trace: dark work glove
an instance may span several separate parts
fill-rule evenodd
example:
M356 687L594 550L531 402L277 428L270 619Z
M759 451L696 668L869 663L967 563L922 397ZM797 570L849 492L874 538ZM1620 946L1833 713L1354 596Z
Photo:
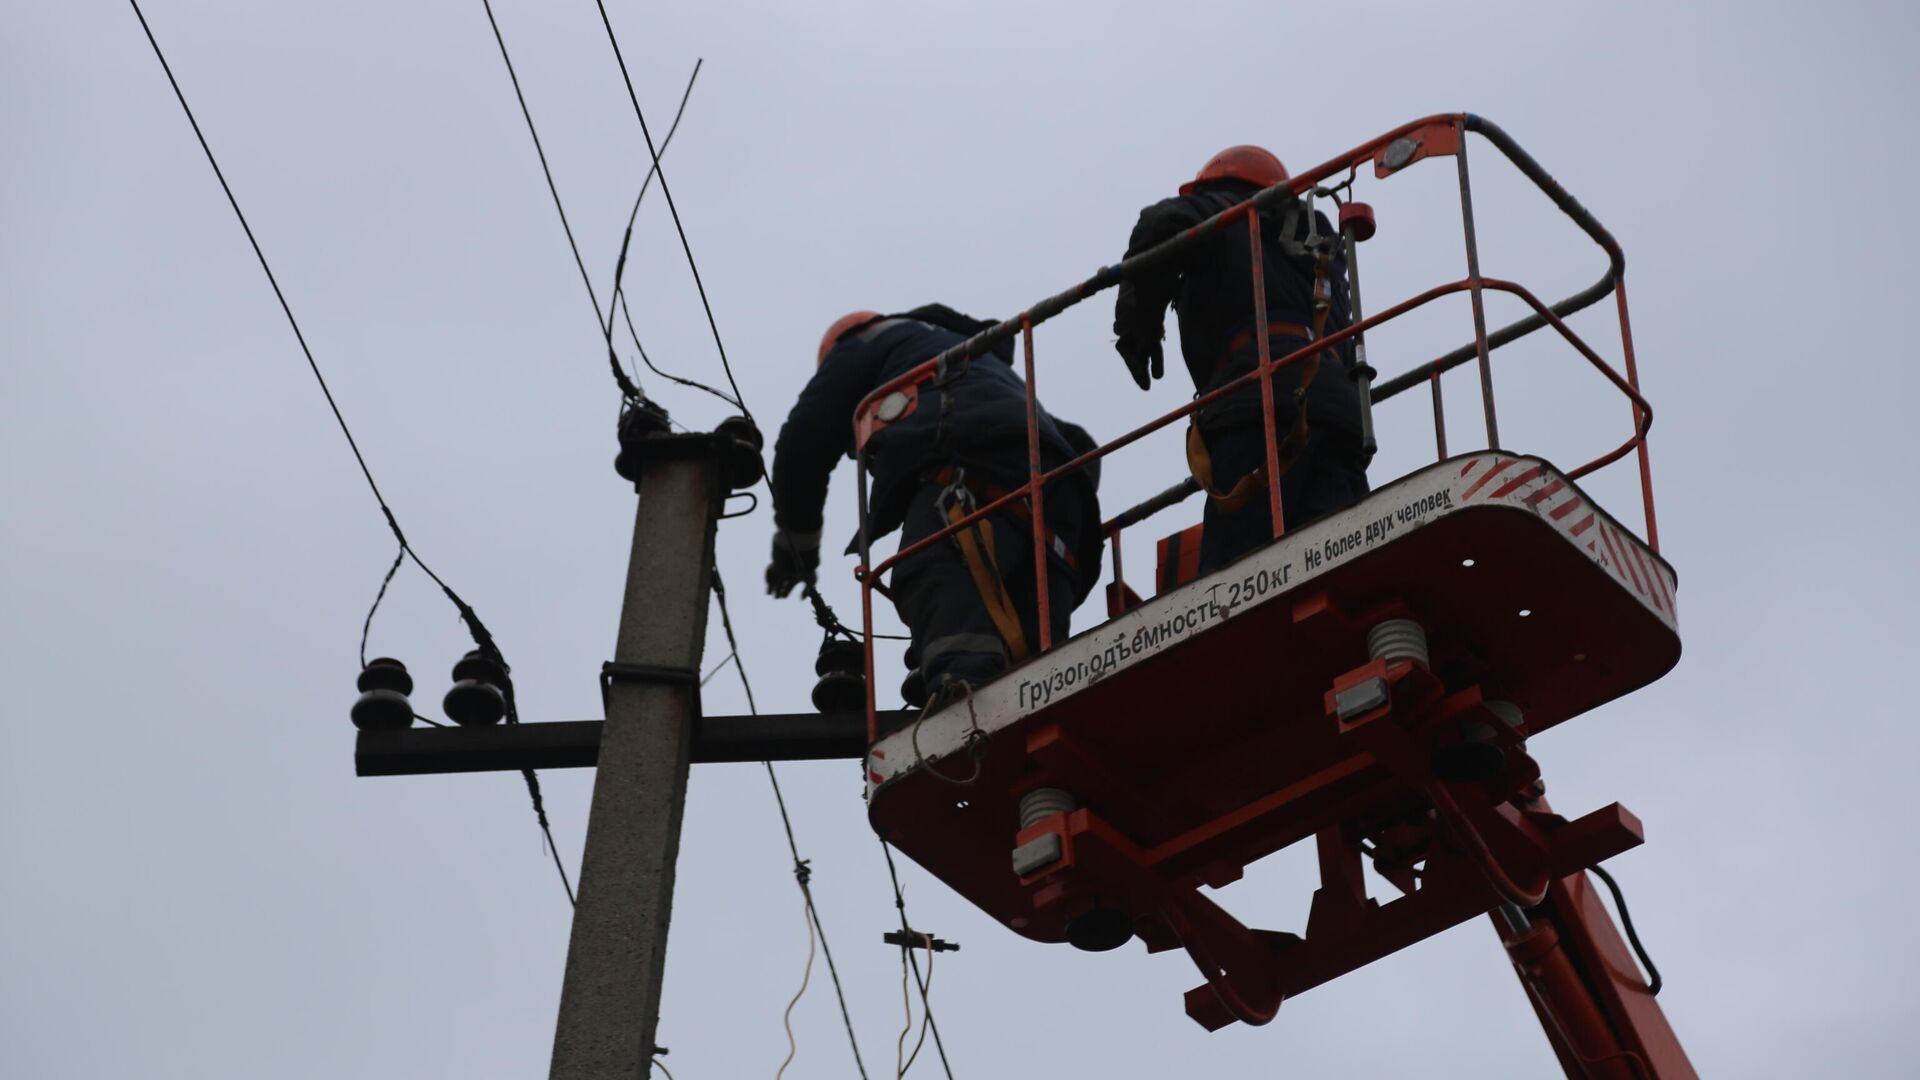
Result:
M766 582L769 595L784 599L797 586L803 584L810 586L815 585L819 560L820 533L801 534L782 529L773 536L770 562L766 570Z
M1144 391L1150 387L1151 380L1164 377L1164 350L1162 341L1156 338L1133 334L1124 334L1118 338L1115 345L1138 387Z

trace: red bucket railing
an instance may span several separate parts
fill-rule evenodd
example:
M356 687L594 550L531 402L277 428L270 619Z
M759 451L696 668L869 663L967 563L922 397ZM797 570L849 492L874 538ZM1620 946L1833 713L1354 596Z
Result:
M1433 116L1401 126L1280 185L1263 190L1157 246L1114 265L951 348L871 392L855 410L860 528L860 583L866 647L868 738L876 735L872 592L890 593L880 579L900 561L1019 500L1030 500L1040 652L1052 648L1044 502L1045 486L1186 417L1201 408L1255 381L1260 384L1269 477L1279 475L1273 373L1447 295L1470 293L1474 327L1473 341L1376 386L1363 381L1367 408L1424 382L1431 390L1438 460L1448 456L1440 374L1471 360L1478 361L1488 448L1500 448L1490 360L1491 351L1549 325L1630 401L1633 433L1619 446L1569 471L1575 480L1637 451L1647 542L1656 553L1659 548L1646 438L1654 413L1640 392L1624 287L1624 254L1609 232L1499 127L1470 113ZM1242 218L1248 223L1258 364L1248 373L1054 469L1041 469L1033 328L1082 301L1164 261ZM1370 160L1379 179L1428 157L1456 157L1468 276L1416 295L1275 360L1270 354L1258 212L1319 189L1320 182L1345 170L1348 185ZM972 361L1017 333L1022 337L1028 444L1028 481L875 565L870 554L865 445L879 425L874 410L890 394L916 392L918 386ZM1484 136L1608 254L1608 269L1596 283L1549 306L1518 284L1480 274L1464 136L1470 132ZM1610 294L1616 298L1625 367L1624 377L1566 325L1565 318ZM1123 586L1120 535L1124 529L1194 494L1199 487L1191 477L1103 523L1113 553L1115 580ZM1489 333L1485 325L1484 292L1508 292L1529 306L1532 314ZM1286 531L1277 482L1266 485L1275 537Z

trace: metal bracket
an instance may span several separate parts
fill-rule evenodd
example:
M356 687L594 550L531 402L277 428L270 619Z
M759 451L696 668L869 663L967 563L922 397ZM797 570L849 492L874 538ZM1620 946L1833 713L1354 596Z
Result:
M699 673L691 669L643 664L625 663L610 661L602 665L601 680L604 687L615 682L632 682L695 686L699 684Z
M960 945L929 934L923 934L917 931L902 930L885 932L882 939L886 944L911 948L925 948L932 952L959 951Z

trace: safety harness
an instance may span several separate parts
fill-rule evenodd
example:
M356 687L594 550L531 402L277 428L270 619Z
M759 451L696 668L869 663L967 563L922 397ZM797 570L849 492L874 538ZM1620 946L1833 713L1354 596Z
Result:
M1291 203L1278 231L1277 243L1287 255L1314 259L1312 326L1268 322L1269 343L1274 338L1322 340L1332 304L1329 274L1333 246L1319 235L1317 215L1309 202L1303 204L1297 200ZM1224 492L1216 488L1211 458L1199 429L1197 412L1190 422L1186 442L1186 454L1192 477L1223 512L1234 513L1267 488L1268 478L1265 461ZM1310 435L1305 398L1321 366L1321 351L1299 362L1300 379L1293 393L1293 424L1277 446L1278 476L1285 476L1303 451ZM1255 343L1251 329L1233 337L1214 363L1212 381L1217 381L1235 355ZM1308 231L1305 240L1294 240L1297 222L1304 211Z
M1022 662L1031 654L1018 613L1007 590L997 560L994 537L989 518L980 518L952 534L983 604L1005 644L1013 663ZM968 476L962 467L948 466L929 472L927 482L943 485L934 505L949 525L957 524L981 505L993 503L1009 492L984 480ZM1068 545L1050 528L1044 531L1049 552L1059 558L1071 570L1078 571L1077 561ZM1025 498L1009 503L1004 509L1023 525L1030 526L1033 518L1031 504Z

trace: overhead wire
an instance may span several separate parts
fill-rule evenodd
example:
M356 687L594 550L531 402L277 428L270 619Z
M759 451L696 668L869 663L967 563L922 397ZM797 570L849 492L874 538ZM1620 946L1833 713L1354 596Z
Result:
M624 275L639 210L652 182L660 171L656 161L651 164L636 195L625 227L615 267L604 331L611 338L614 304L618 304L642 364L659 377L674 383L702 391L744 411L744 406L735 398L705 383L667 372L654 364L637 334L624 285ZM703 59L696 59L696 63L667 132L660 145L660 155L664 156L672 141L683 117L690 95L703 63Z
M821 952L826 961L858 1072L862 1080L868 1080L839 974L810 889L811 870L810 861L800 857L790 814L772 761L764 761L764 766L777 807L793 863L793 873L802 893L814 932L818 935ZM730 616L723 579L716 567L713 573L712 585L733 665L738 673L750 714L759 715Z
M613 344L609 311L604 315L589 273L567 216L542 143L496 17L489 0L481 0L515 93L570 249L593 308L596 328L600 330L607 348L609 363L615 380L625 400L644 401L647 397L622 367Z
M660 163L661 150L654 143L615 32L603 0L595 0L614 54L631 104L642 130L654 171L657 176L701 302L722 365L733 393L733 398L750 421L753 417L732 371L707 293L668 182Z
M380 488L324 376L259 241L243 211L138 1L128 0L253 251L292 330L307 363L404 558L411 560L443 593L455 607L481 653L507 670L507 664L493 637L472 607L426 564L406 538L391 507ZM572 889L554 846L537 779L530 770L523 771L535 809L537 821L553 855L570 902L574 901ZM395 557L364 623L360 654L364 668L366 640L374 614L402 560ZM509 722L517 722L510 681L505 690Z
M640 340L635 329L626 294L623 289L616 296L632 341L643 364L656 375L668 381L707 393L734 407L744 409L743 405L733 397L705 383L667 372L655 365Z
M930 1002L930 989L934 950L929 942L928 952L929 962L926 977L922 979L917 960L910 946L902 945L904 959L911 965L916 982L919 986L925 1026L930 1030L947 1080L952 1080L953 1075ZM901 930L904 934L920 934L910 926L903 891L891 852L891 845L883 838L879 838L888 869L896 907L899 914Z

